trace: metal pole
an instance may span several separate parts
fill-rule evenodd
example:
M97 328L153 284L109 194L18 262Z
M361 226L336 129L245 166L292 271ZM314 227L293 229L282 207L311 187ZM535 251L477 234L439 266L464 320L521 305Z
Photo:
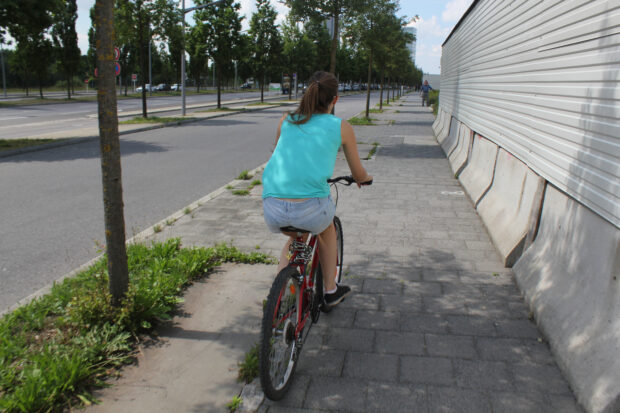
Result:
M236 92L237 88L237 62L236 60L234 61L235 69L234 85L234 89Z
M152 90L153 86L152 81L152 62L151 53L152 43L152 39L150 39L149 42L149 96L152 96Z
M0 57L2 69L3 90L4 98L7 98L6 82L5 71L4 59L3 54L3 50L1 44L0 46Z
M186 14L185 7L185 0L182 0L182 39L181 62L181 74L182 80L181 78L182 100L182 116L186 116L186 105L185 82L185 12Z

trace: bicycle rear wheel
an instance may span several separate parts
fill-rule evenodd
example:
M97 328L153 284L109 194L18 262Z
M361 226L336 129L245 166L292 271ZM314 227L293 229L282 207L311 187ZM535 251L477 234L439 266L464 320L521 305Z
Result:
M269 399L276 400L282 399L288 390L297 363L299 349L295 335L295 331L297 324L297 299L299 292L299 287L295 279L300 275L294 267L286 267L278 274L271 288L265 305L263 314L259 357L259 372L261 384L265 394Z

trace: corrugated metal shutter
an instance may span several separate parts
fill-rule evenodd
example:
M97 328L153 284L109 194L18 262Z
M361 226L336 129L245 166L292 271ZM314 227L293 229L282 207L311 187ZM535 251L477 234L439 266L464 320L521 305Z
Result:
M479 0L461 22L442 47L440 107L472 129L509 151L546 179L618 227L620 221L620 0L599 1L553 0Z

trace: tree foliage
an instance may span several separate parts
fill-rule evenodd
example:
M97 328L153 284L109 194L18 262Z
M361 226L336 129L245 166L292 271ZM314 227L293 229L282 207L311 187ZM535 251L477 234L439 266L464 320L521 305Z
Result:
M279 65L282 48L282 39L275 21L277 17L277 12L271 5L269 0L256 0L257 12L252 15L250 22L250 26L249 35L251 36L253 47L251 59L255 74L261 85L261 102L263 101L264 95L264 89L266 81L266 75L277 71Z

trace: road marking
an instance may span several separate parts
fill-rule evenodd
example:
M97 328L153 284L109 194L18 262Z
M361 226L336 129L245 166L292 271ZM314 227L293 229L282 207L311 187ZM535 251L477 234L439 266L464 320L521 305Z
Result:
M19 116L17 117L3 117L5 118L0 117L0 121L12 120L17 119L24 119L28 117L23 116Z

